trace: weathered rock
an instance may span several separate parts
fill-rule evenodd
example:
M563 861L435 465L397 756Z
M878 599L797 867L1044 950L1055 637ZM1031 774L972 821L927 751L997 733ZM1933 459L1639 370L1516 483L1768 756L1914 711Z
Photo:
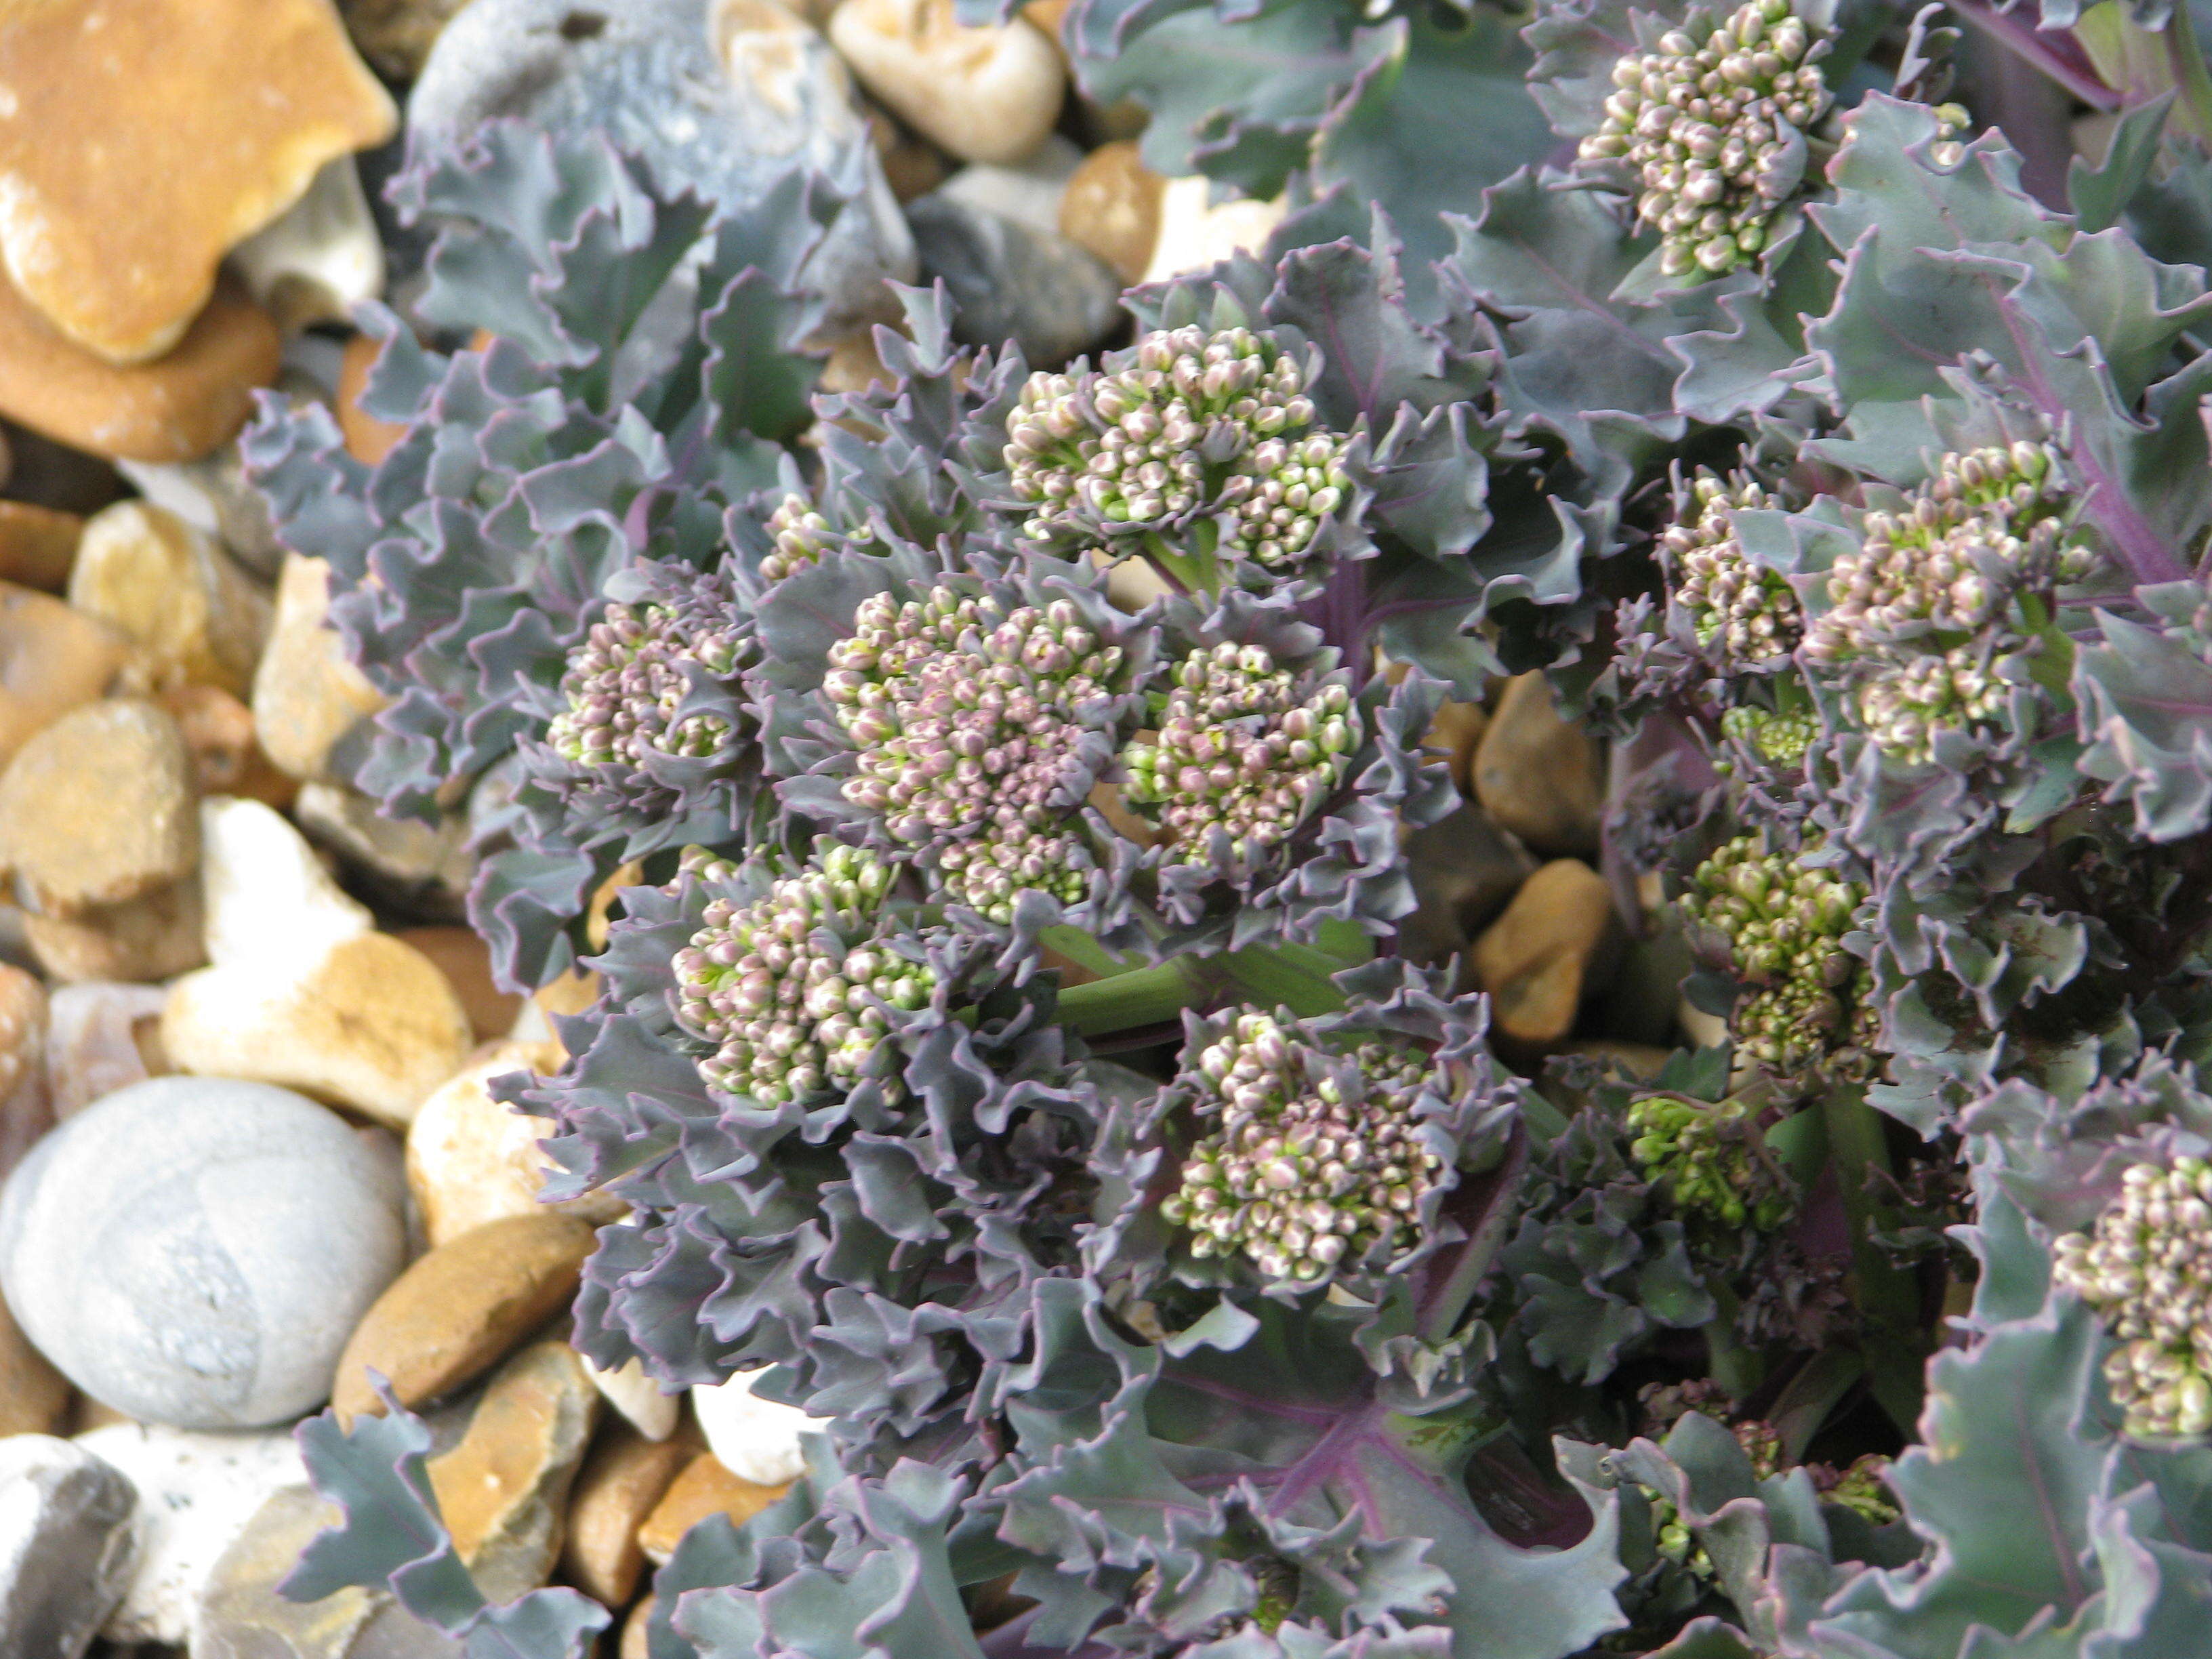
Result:
M494 1365L572 1297L595 1237L592 1227L574 1217L541 1212L495 1220L432 1249L415 1261L370 1308L346 1346L331 1402L343 1419L383 1411L366 1374L373 1369L385 1376L401 1404L410 1407L448 1394Z
M9 283L0 280L0 415L64 444L106 458L163 462L188 460L210 453L237 433L251 412L252 392L275 381L281 363L282 340L273 322L234 279L225 279L185 334L165 356L129 367L112 364L57 335Z
M64 589L85 521L81 516L21 501L0 501L0 580L58 594Z
M822 1431L823 1424L796 1407L757 1396L753 1391L759 1373L740 1373L718 1387L696 1386L690 1391L695 1413L711 1450L722 1466L741 1479L763 1486L780 1486L798 1478L806 1465L800 1436Z
M292 1093L248 1083L171 1077L149 1079L112 1094L70 1118L33 1150L0 1195L0 1286L32 1342L82 1390L142 1421L193 1428L246 1427L276 1422L314 1407L328 1395L337 1357L360 1316L401 1267L404 1245L398 1148L364 1139L329 1112Z
M426 957L388 934L370 933L339 941L316 959L212 966L189 975L173 984L161 1028L163 1047L179 1070L202 1075L245 1078L294 1088L403 1129L432 1091L459 1065L471 1042L466 1017L445 976Z
M158 685L208 684L242 696L251 684L270 619L269 602L214 540L167 509L132 500L107 507L87 523L70 578L67 597L74 607L112 623L136 643L146 672Z
M638 1533L678 1474L696 1456L696 1449L677 1442L648 1440L625 1423L615 1423L602 1431L577 1480L569 1510L561 1565L564 1578L607 1606L623 1607L634 1595L646 1563Z
M15 14L0 31L0 78L15 95L0 139L0 257L15 287L70 340L117 364L143 362L170 351L208 301L223 254L296 202L324 161L388 137L397 120L390 99L354 54L331 9L316 0L173 0L132 6L107 0L93 7L39 8ZM99 50L86 50L84 33L98 27Z
M156 705L137 699L111 699L72 709L27 741L0 775L0 865L13 872L35 913L67 918L144 896L184 878L198 868L199 841L188 752L174 720Z
M1598 845L1603 798L1602 767L1596 745L1582 728L1559 714L1548 683L1540 672L1519 676L1507 684L1475 753L1473 781L1474 794L1496 822L1544 855L1565 855L1594 852Z
M923 135L962 160L1008 164L1026 160L1041 148L1057 119L1066 88L1066 65L1050 39L1024 20L997 27L964 27L956 21L951 0L847 0L831 15L830 37L868 91Z
M342 642L327 625L329 566L322 560L293 554L286 558L279 580L270 632L252 683L251 702L260 744L273 763L295 777L307 780L321 776L333 747L360 722L383 708L385 700L344 655Z
M318 322L345 322L356 304L379 296L384 283L384 253L353 156L345 154L328 161L319 170L304 194L284 213L233 250L231 263L254 296L289 333Z
M466 891L473 874L474 861L467 848L468 826L464 817L451 815L436 825L383 816L374 799L349 787L318 780L303 785L293 812L301 830L316 842L334 853L361 878L372 897L424 914L465 916Z
M640 1529L639 1540L643 1554L656 1565L665 1565L684 1534L711 1515L721 1513L740 1525L775 1501L787 1489L783 1486L765 1486L744 1480L728 1471L710 1454L700 1454L681 1472Z
M547 1582L560 1553L570 1488L588 1443L599 1401L575 1352L563 1342L540 1342L516 1354L492 1377L459 1444L427 1461L427 1472L458 1555L490 1600L506 1602Z
M586 1358L586 1368L604 1398L632 1427L651 1442L666 1441L675 1431L680 1421L684 1395L665 1394L635 1358L612 1371L604 1370Z
M407 1172L428 1242L434 1248L492 1220L554 1209L599 1224L617 1218L627 1207L619 1200L599 1193L546 1206L538 1198L549 1164L538 1143L556 1131L550 1121L517 1114L489 1096L489 1079L518 1071L552 1072L564 1058L556 1044L506 1044L470 1064L431 1095L408 1128Z
M687 189L732 210L751 204L791 167L809 167L827 175L848 198L805 274L827 298L826 334L894 315L882 282L912 275L912 250L840 63L811 27L771 0L625 0L622 5L580 5L574 0L475 0L443 29L408 100L408 126L415 142L452 142L502 116L519 117L550 131L600 134L642 161L663 189Z
M1119 315L1120 283L1110 270L1092 256L1059 234L1042 233L998 215L973 210L939 191L909 204L907 210L925 280L944 280L957 306L952 333L963 343L980 345L1014 339L1033 367L1053 367L1095 345L1111 329Z
M12 964L0 963L0 1179L10 1172L54 1121L45 1060L48 1014L47 994L36 976Z
M462 1659L464 1645L411 1616L386 1591L349 1586L313 1602L293 1602L276 1588L298 1565L300 1555L319 1534L342 1522L342 1512L307 1486L287 1486L271 1494L217 1559L203 1583L193 1622L191 1659Z
M124 1423L80 1435L75 1443L118 1469L137 1491L138 1561L124 1596L100 1631L105 1640L121 1643L155 1642L181 1645L192 1639L197 1604L216 1565L275 1492L303 1482L306 1471L290 1433L201 1433Z
M500 989L493 977L488 944L471 928L456 926L428 926L396 930L393 935L418 951L439 967L453 988L468 1018L473 1033L479 1042L506 1037L524 1000L520 995Z
M356 460L372 466L381 461L405 434L405 427L398 423L381 420L365 412L360 401L381 347L370 336L356 334L347 341L342 356L335 413L347 452Z
M94 907L70 918L25 915L26 939L44 972L65 982L165 980L198 967L205 961L198 881L188 878L141 898L111 906Z
M1268 202L1241 198L1216 204L1212 201L1212 180L1201 174L1167 179L1162 189L1158 231L1150 265L1143 277L1148 283L1163 281L1188 271L1204 270L1239 252L1259 253L1287 213L1287 203L1281 198Z
M1018 164L975 164L962 168L943 184L941 194L979 211L995 213L1043 234L1062 235L1062 203L1072 179L1084 162L1084 152L1065 136L1050 134L1036 153Z
M1068 180L1060 203L1057 227L1060 234L1105 264L1126 286L1144 281L1160 238L1165 181L1143 166L1138 143L1125 141L1103 145L1091 153Z
M71 1415L73 1389L66 1378L28 1341L3 1301L0 1301L0 1445L9 1437L59 1433Z
M340 0L340 10L355 44L365 58L387 78L404 84L416 79L440 33L468 0Z
M1498 828L1477 805L1465 802L1444 819L1413 833L1405 842L1404 856L1419 908L1400 924L1400 952L1416 963L1434 964L1463 951L1506 905L1538 864L1516 839Z
M282 816L259 801L215 798L201 803L202 882L207 904L206 944L210 960L220 967L263 968L283 959L304 965L319 960L335 945L364 935L374 927L371 913L338 889L304 838Z
M1424 740L1424 747L1446 758L1453 782L1463 798L1472 798L1474 756L1489 724L1489 714L1478 704L1453 700L1442 703Z
M1580 860L1564 859L1545 865L1528 878L1504 914L1479 937L1462 975L1492 996L1494 1026L1502 1039L1527 1047L1555 1045L1571 1032L1582 1001L1605 965L1618 930L1612 895L1603 878Z
M130 642L120 631L47 595L0 582L0 766L5 763L30 738L70 709L105 695L130 658Z
M159 1041L159 1023L167 993L158 986L96 981L64 986L52 994L48 1017L46 1055L47 1083L54 1116L64 1121L106 1095L168 1070Z
M95 1455L70 1442L33 1431L0 1441L0 1653L31 1659L78 1659L123 1596L135 1564L131 1519L137 1495L126 1477Z
M275 768L260 749L255 736L251 710L234 695L211 685L184 685L163 693L159 701L175 720L190 756L194 788L199 797L245 797L281 811L290 804L300 790L298 781Z

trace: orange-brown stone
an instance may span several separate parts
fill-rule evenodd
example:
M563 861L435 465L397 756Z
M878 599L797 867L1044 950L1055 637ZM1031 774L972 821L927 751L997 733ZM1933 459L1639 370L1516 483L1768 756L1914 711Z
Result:
M65 587L84 523L82 516L23 501L0 500L0 580L58 594Z
M208 302L223 254L296 203L325 162L389 138L398 118L390 97L356 54L330 0L15 0L0 15L0 260L18 291L68 339L114 364L143 362L171 350Z
M353 458L369 466L380 463L404 434L406 427L373 417L360 407L360 399L380 349L380 343L367 335L357 335L348 340L340 361L336 415L346 449Z
M739 1525L764 1510L788 1490L787 1486L766 1486L746 1480L731 1473L710 1454L700 1454L678 1475L641 1526L638 1538L644 1555L657 1563L665 1563L685 1533L712 1514L721 1513Z

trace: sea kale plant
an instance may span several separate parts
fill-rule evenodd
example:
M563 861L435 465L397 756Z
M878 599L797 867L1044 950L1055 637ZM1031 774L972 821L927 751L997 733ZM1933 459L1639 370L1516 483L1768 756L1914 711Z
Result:
M1090 90L1144 103L1153 165L1293 200L1270 247L1130 293L1122 343L1064 365L954 349L942 295L909 290L869 388L821 395L805 254L842 204L799 177L735 218L659 196L617 155L500 127L403 175L398 197L439 236L416 314L368 319L386 343L367 404L405 435L374 467L349 460L327 416L269 410L247 453L287 544L331 562L339 631L392 704L336 762L396 812L468 811L481 858L471 909L515 989L595 975L559 1072L502 1086L553 1126L551 1198L604 1190L631 1206L586 1266L573 1340L601 1367L637 1361L671 1389L743 1375L815 1420L805 1473L749 1522L704 1522L659 1571L643 1638L653 1659L1541 1659L1637 1652L1682 1659L2187 1659L2212 1588L2212 895L2211 87L2182 8L1928 11L1781 0L1686 9L1077 2L1066 35ZM1409 959L1409 839L1455 810L1438 712L1534 669L1608 747L1601 865L1629 951L1680 1015L1671 1054L1499 1042L1471 972ZM384 1584L479 1656L580 1656L612 1615L566 1589L491 1606L455 1556L422 1472L428 1429L402 1412L304 1429L312 1472L346 1517L307 1552L290 1594Z

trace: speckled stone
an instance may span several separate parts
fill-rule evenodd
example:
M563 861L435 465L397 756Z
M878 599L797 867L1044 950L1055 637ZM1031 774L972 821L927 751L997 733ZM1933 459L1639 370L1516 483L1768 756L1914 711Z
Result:
M78 1659L125 1592L134 1557L131 1521L137 1497L130 1482L112 1466L80 1446L41 1434L22 1434L0 1441L0 1651L15 1659Z
M551 131L598 134L643 161L664 188L688 188L725 207L749 206L794 166L823 173L850 199L813 257L811 276L828 297L827 334L894 314L882 279L910 277L914 254L841 63L814 28L770 0L473 0L441 33L408 100L408 132L416 143L468 134L497 117L520 117Z
M326 1399L340 1354L359 1317L402 1267L404 1243L398 1148L351 1129L332 1114L287 1090L232 1080L167 1077L135 1084L76 1115L35 1148L0 1194L0 1283L27 1335L82 1391L141 1421L204 1430L278 1423Z

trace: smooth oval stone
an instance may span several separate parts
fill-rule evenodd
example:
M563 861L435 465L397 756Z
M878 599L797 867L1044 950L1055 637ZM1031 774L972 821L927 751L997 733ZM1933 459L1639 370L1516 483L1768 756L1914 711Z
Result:
M264 1425L297 1416L328 1397L338 1358L361 1316L404 1265L403 1188L396 1149L387 1139L364 1137L326 1109L283 1088L218 1079L160 1077L125 1087L79 1113L36 1146L0 1193L0 1286L31 1341L88 1395L140 1421L201 1430Z

